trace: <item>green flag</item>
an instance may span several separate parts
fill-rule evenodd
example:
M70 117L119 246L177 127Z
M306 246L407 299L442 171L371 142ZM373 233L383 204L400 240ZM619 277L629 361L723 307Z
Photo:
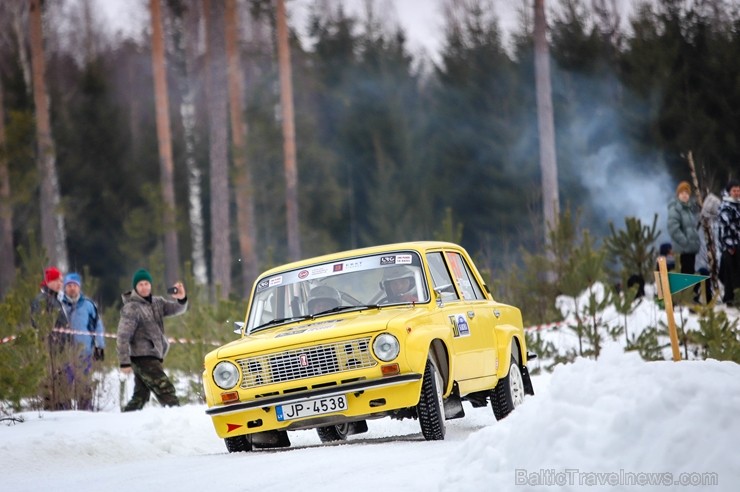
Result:
M670 292L672 294L679 292L709 278L709 276L675 273L668 273L668 277Z

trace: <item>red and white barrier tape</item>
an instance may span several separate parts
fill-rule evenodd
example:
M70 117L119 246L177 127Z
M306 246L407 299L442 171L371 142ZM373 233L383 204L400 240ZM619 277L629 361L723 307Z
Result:
M16 336L12 335L11 336L5 337L1 339L0 340L0 344L8 343L9 342L17 338Z
M54 328L52 331L60 333L80 335L99 336L88 331L81 331L62 328ZM168 337L168 342L173 343L189 344L202 343L204 341L192 340L185 338L178 338ZM0 339L0 344L8 343L18 338L15 335L11 335ZM213 346L220 346L224 344L224 342L211 341L206 343ZM109 333L103 333L102 336L108 338L117 338L117 334Z

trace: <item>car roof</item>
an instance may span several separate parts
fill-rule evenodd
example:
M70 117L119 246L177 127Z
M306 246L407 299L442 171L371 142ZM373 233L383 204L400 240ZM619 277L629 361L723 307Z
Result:
M362 256L382 253L386 251L403 250L412 250L422 253L429 250L440 249L447 249L464 250L461 246L453 243L441 241L413 241L387 244L338 252L284 264L266 271L259 276L260 278L269 276L289 270L292 270L320 263L325 263L345 258Z

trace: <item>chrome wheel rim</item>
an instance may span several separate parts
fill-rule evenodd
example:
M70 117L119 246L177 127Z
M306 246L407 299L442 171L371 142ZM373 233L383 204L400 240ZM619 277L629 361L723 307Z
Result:
M444 406L443 401L443 384L441 376L438 371L435 370L436 393L437 399L438 408L442 411L442 414L444 414L443 410L442 410Z
M518 364L512 361L509 373L509 383L513 406L516 407L522 403L524 399L524 389L522 376Z

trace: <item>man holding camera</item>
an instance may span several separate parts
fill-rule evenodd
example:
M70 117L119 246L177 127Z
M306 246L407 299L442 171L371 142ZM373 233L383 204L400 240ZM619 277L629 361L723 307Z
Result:
M123 304L118 328L117 349L121 371L127 375L133 372L135 377L134 395L122 411L140 410L148 402L152 391L163 406L180 406L174 386L163 370L163 360L169 348L169 343L164 332L164 318L184 313L187 308L187 295L182 283L178 282L168 291L175 300L171 301L159 296L152 296L152 277L146 269L140 269L133 275L132 284L133 290L122 294Z

